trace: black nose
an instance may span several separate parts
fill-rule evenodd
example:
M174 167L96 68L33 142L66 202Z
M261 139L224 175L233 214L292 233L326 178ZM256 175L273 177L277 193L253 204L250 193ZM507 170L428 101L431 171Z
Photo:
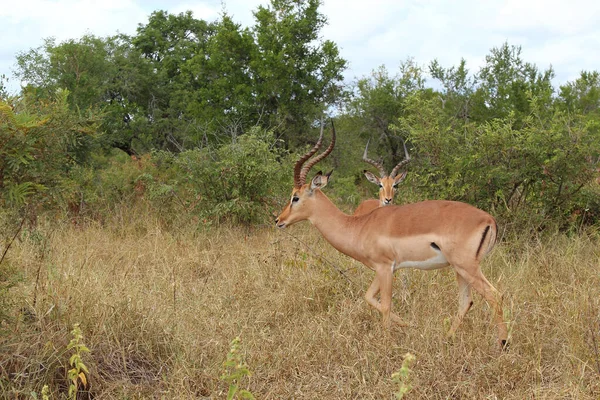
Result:
M392 199L390 199L386 198L385 201L387 203L391 203Z
M275 218L275 223L277 224L279 220L279 218Z

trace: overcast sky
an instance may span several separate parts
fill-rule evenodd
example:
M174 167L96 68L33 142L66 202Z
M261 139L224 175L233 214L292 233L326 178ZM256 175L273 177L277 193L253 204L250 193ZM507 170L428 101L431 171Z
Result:
M401 61L411 57L422 66L437 58L443 66L457 65L462 57L467 60L467 67L472 71L478 70L490 48L499 46L507 40L509 44L522 46L525 61L533 62L542 70L552 65L556 73L555 84L561 84L578 76L581 70L600 70L600 2L588 0L459 0L453 1L431 0L325 0L321 10L327 16L329 24L322 32L323 38L332 40L339 46L342 56L350 63L345 75L348 82L368 74L376 67L384 65L392 72L396 71ZM160 9L176 14L191 9L196 18L211 21L217 19L222 8L221 0L184 1L174 0L23 0L11 2L0 0L0 73L11 77L17 53L41 45L43 38L54 37L59 41L80 37L87 32L101 37L120 33L134 34L139 23L146 23L150 12ZM254 22L252 13L259 4L269 4L264 0L224 0L225 8L235 21L250 27ZM9 87L13 91L19 86L13 79Z

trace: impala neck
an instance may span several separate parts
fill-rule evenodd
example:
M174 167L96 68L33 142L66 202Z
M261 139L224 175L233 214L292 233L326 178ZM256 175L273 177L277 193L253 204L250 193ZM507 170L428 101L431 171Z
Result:
M330 201L328 197L319 190L315 190L314 196L316 196L315 207L309 220L319 231L326 240L335 248L339 251L347 255L356 259L358 247L359 243L356 243L358 235L355 234L362 224L360 222L361 218L347 215L340 210Z

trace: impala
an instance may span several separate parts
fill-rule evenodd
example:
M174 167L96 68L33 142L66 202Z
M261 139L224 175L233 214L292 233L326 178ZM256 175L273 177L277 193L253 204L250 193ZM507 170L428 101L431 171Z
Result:
M393 198L397 189L397 185L405 179L407 172L405 170L402 174L397 175L400 168L408 163L410 159L405 143L403 143L405 154L405 159L399 163L394 167L388 176L385 171L381 162L377 162L367 157L369 143L367 142L363 156L363 160L377 168L380 174L380 178L365 169L364 173L367 179L371 182L379 186L379 200L373 199L366 200L361 203L354 212L353 215L362 215L368 213L381 206L386 206L392 204Z
M391 311L393 274L395 270L402 268L413 268L429 270L452 266L455 272L459 290L458 312L450 328L449 334L454 334L472 305L471 288L481 294L491 306L498 331L498 342L503 349L507 342L508 332L503 316L501 295L484 276L480 268L481 259L493 248L497 234L496 221L491 215L468 204L454 201L433 200L400 206L392 205L375 209L370 213L358 216L346 215L335 206L322 191L329 181L331 172L324 175L320 170L308 184L305 179L312 166L330 154L335 144L335 129L332 123L332 140L327 149L319 155L310 159L319 150L323 137L323 125L320 137L315 146L296 163L294 169L294 185L290 200L275 221L277 227L283 228L304 220L309 220L329 243L339 251L357 260L376 272L375 277L365 295L366 301L381 313L384 326L389 327L391 321L403 325L403 321Z

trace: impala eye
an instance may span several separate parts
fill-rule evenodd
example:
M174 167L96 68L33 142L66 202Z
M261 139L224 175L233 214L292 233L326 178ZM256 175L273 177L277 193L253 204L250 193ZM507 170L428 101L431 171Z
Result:
M299 197L295 196L292 198L292 203L298 202L299 201Z
M379 186L381 188L383 188L383 184L380 183Z

